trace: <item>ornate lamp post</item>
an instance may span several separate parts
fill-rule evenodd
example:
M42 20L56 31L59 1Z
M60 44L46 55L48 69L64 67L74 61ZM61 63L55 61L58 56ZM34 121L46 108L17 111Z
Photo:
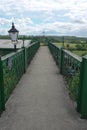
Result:
M12 23L12 27L11 28L8 32L13 44L14 44L14 49L16 53L16 45L18 41L18 35L19 31L15 28L14 23Z

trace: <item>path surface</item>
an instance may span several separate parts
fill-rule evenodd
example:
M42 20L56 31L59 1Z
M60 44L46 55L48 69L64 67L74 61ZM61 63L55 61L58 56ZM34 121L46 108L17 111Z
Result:
M26 73L22 78L11 96L6 105L6 110L2 115L0 119L0 130L87 130L87 121L85 120L81 120L79 115L75 110L75 106L73 102L69 98L67 90L66 90L62 76L59 73L59 71L47 47L41 47L28 68Z

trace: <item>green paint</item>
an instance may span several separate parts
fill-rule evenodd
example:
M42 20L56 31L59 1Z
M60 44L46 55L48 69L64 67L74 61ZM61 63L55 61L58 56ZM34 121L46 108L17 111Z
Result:
M29 63L32 59L38 49L40 45L38 42L35 43L31 45L28 45L28 46L15 52L14 54L14 52L4 56L3 55L2 60L0 56L0 111L1 113L4 109L5 111L5 104L8 99L16 86L17 82L18 83L22 76L24 74Z
M83 57L82 64L82 71L81 76L82 74L81 81L81 117L83 118L87 118L87 55Z
M4 87L3 74L3 68L1 58L0 56L0 112L4 111L5 110L5 106L4 95Z

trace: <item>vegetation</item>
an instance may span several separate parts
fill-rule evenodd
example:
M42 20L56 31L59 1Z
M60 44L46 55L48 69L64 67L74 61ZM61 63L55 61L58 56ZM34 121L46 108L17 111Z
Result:
M53 42L62 43L64 41L66 43L77 43L75 44L82 43L87 43L87 38L80 37L70 36L52 36L40 35L36 36L30 35L19 35L19 39L24 39L22 38L34 40L39 40L41 42L45 41L49 41ZM9 39L9 35L0 35L0 39Z
M69 94L72 100L73 99L75 101L77 101L78 96L79 82L79 75L76 75L74 76L70 79L71 78L67 79L67 80L69 92Z
M42 44L40 45L47 45L48 40L49 41L54 43L58 46L63 47L67 49L80 56L82 56L86 54L87 54L87 38L80 37L70 36L47 36L43 35L37 36L30 35L32 36L24 35L19 35L19 39L23 40L27 40L30 39L31 40L31 44L36 41L38 41ZM9 36L7 35L0 35L0 39L9 39ZM64 46L63 44L64 42Z
M87 54L87 44L83 43L77 43L79 44L73 43L64 43L64 48L67 49L80 56L83 56ZM63 47L63 43L55 43L57 46L62 47Z
M82 51L81 51L76 50L72 52L75 53L77 55L82 56L87 55L87 50L85 51L82 50Z

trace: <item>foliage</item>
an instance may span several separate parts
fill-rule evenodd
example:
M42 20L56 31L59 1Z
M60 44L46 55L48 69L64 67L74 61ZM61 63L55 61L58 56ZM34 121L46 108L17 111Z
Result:
M75 55L83 56L87 54L87 51L82 50L84 51L76 50L74 50L73 53L77 54Z
M68 79L68 87L70 96L73 100L77 101L78 96L79 82L79 75L77 75L73 76L73 77Z
M5 98L5 103L7 101L15 86L16 82L16 76L15 71L9 72L8 67L7 69L7 73L8 73L6 77L5 75L4 82L4 86L5 86L4 90Z
M9 36L7 35L0 35L0 39L9 39Z
M84 43L80 44L77 44L76 46L76 50L87 50L87 44L82 44Z
M26 40L31 39L33 41L46 42L51 41L49 42L53 42L62 43L64 40L64 43L70 43L74 44L72 43L76 44L83 43L87 43L87 38L82 37L68 36L54 36L48 35L50 36L43 34L45 35L19 35L18 38L22 40L25 39ZM0 39L9 39L9 35L0 35Z

